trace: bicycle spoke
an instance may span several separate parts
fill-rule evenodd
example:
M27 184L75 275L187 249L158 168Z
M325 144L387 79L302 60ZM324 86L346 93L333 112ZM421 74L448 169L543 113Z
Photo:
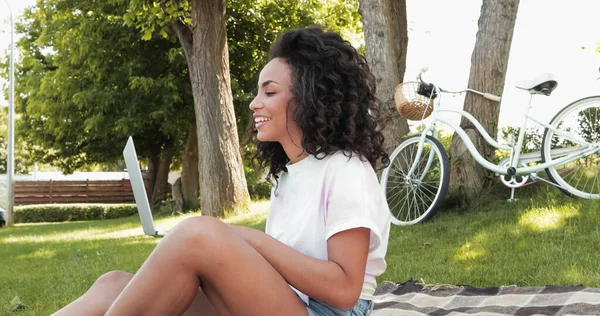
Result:
M411 188L409 191L407 195L407 208L405 214L404 220L406 221L410 221L408 219L410 215L411 210L413 209L412 201L412 196L414 193Z
M590 192L594 192L594 193L598 191L595 191L596 187L596 180L598 176L598 169L596 165L595 176L593 178L592 186Z
M423 187L422 185L423 189L428 191L431 195L435 196L436 194L436 193L428 189L427 188L427 187L423 185ZM433 187L435 189L436 187L434 186L430 186Z
M405 189L403 188L404 189L400 190L392 195L393 196L388 196L388 200L393 200L397 198L401 199L403 194L402 190L403 192ZM407 191L409 189L407 188L406 188Z
M442 146L434 139L428 136L421 148L419 148L420 139L417 135L403 142L394 152L390 158L390 166L385 170L383 182L386 189L386 199L395 224L406 225L418 223L434 214L437 200L444 197L439 191L447 189L447 180L449 170L447 166L448 161ZM420 154L417 160L417 154L420 150Z
M575 102L566 107L550 122L550 126L556 129L556 133L549 129L543 141L544 149L544 161L546 162L575 153L590 147L583 144L574 142L569 139L577 139L590 144L597 144L600 137L600 97L588 97ZM594 153L581 158L558 165L550 167L546 170L550 179L559 185L563 192L579 197L600 199L600 175L599 166L596 161L598 155ZM556 150L560 150L564 154L556 155Z
M402 213L405 208L406 208L407 204L407 200L406 198L404 199L398 199L396 205L393 209L393 210L397 210L395 217L399 217L400 213ZM408 192L407 193L408 195Z
M399 204L404 204L405 198L404 201L401 197L402 192L407 190L405 189L407 188L401 188L403 189L399 190L398 191L392 199L388 198L388 203L390 204L390 208L393 210L397 209Z
M426 205L434 200L432 199L434 198L429 198L430 195L426 194L423 194L421 191L421 194L418 194L420 198L420 200L424 203L422 204ZM425 198L428 198L429 202L428 200L426 203Z
M418 203L416 196L416 192L413 187L413 203L414 219L418 218L417 212L419 211L419 208L417 207Z

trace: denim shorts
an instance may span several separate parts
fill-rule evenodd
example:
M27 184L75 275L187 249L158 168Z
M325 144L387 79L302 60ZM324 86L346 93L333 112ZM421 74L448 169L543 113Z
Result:
M314 300L310 297L308 306L299 298L305 305L309 316L365 316L369 314L373 308L373 302L368 300L360 299L357 303L351 310L347 311L342 311L319 301Z

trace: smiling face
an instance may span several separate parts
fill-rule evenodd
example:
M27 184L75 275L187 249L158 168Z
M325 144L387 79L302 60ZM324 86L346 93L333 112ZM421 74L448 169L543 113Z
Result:
M258 89L258 93L254 99L250 104L250 109L254 112L253 116L257 133L258 140L262 142L279 142L284 148L289 158L293 160L291 155L294 148L301 150L300 144L302 136L301 130L291 117L296 105L291 90L292 83L290 66L284 60L279 58L274 58L264 67L259 76Z

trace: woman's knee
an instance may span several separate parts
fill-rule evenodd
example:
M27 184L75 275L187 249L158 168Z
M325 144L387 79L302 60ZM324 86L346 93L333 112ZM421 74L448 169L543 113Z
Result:
M98 278L92 286L92 288L113 288L120 291L127 285L134 275L123 271L111 271L104 274Z
M208 216L197 216L188 218L179 223L174 231L170 232L169 234L173 233L177 237L175 239L182 244L191 243L198 246L205 245L213 245L221 239L227 236L230 231L232 232L226 224L216 218Z

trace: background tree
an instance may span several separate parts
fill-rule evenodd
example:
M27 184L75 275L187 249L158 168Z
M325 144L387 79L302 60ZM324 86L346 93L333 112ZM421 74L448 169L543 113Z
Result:
M181 196L183 209L197 209L199 206L199 183L198 160L198 147L196 127L196 122L194 118L189 125L186 143L182 158L181 187Z
M518 0L483 0L479 19L475 45L472 56L470 74L468 86L477 90L502 95L515 23L519 2ZM452 138L451 155L454 159L451 168L451 174L450 185L453 190L457 190L467 201L476 197L486 185L487 176L485 169L478 164L470 154L460 137L455 133ZM500 107L499 103L479 97L474 94L467 94L464 105L464 110L470 113L481 122L486 131L492 136L496 136ZM484 157L491 158L494 154L494 149L478 133L476 129L468 120L463 117L460 125L465 131L475 146Z
M165 36L172 27L175 31L186 57L193 94L197 132L199 172L203 176L199 178L200 203L203 215L222 216L226 210L236 210L250 202L241 158L230 83L228 48L225 27L225 0L194 0L190 2L173 0L161 1L151 1L139 0L130 2L130 13L126 17L130 24L135 24L142 30L144 39L151 39L155 33Z
M248 123L253 124L248 106L256 94L256 90L259 72L267 62L268 50L279 34L288 29L318 24L329 30L333 30L341 34L360 49L364 50L363 42L361 18L358 12L358 0L340 0L322 1L310 0L301 2L277 0L272 1L246 0L244 1L227 1L227 33L229 46L231 81L238 132L242 140L247 138ZM244 142L242 148L247 184L252 198L267 198L270 194L270 183L263 181L264 170L256 170L251 160L254 147Z
M67 173L93 163L111 163L122 158L122 148L128 135L134 135L138 154L148 159L147 179L154 203L165 199L167 191L167 174L174 154L182 149L177 147L185 137L191 116L191 92L185 59L177 43L164 38L142 41L136 28L124 26L123 17L128 4L122 2L48 0L38 2L36 6L25 11L24 16L17 29L24 35L19 43L22 59L17 68L16 100L17 110L21 117L17 126L18 134L27 140L28 149L37 161L54 164Z
M8 120L8 107L0 107L0 174L7 174L7 166L8 148L7 144L8 134L8 128L7 124ZM29 167L31 167L32 163L28 158L28 156L24 150L24 142L20 139L16 139L15 149L16 153L15 158L15 174L23 173L27 173ZM0 204L0 206L5 206L7 205ZM0 194L6 193L5 191Z
M600 120L598 109L594 107L591 107L579 113L577 120L580 135L588 142L598 142L600 139Z
M341 33L346 39L353 40L355 44L362 42L362 29L361 18L358 12L358 0L336 0L326 1L308 0L303 2L278 0L272 1L249 0L227 1L227 32L229 47L231 77L235 112L241 138L245 138L250 116L249 103L255 96L259 72L266 65L270 46L282 32L288 29L308 26L316 24L323 26L326 30L332 30Z
M204 214L215 215L226 209L231 209L247 200L245 181L239 151L239 136L248 124L248 104L254 93L259 70L264 64L270 45L282 30L318 23L336 31L357 29L359 20L355 1L340 0L324 3L314 0L301 2L244 0L227 2L227 9L224 1L135 0L130 2L130 9L126 17L130 23L141 29L146 39L159 35L165 36L170 28L174 28L186 55L194 94L199 154L200 185L201 207ZM233 117L234 109L237 114L237 121ZM228 79L231 73L231 84Z
M383 132L385 139L384 148L390 154L401 140L409 131L408 123L402 116L398 115L393 98L395 86L402 83L406 67L406 58L408 42L408 34L406 4L406 0L360 0L360 12L363 19L366 48L366 56L370 66L377 80L377 97L381 100L383 109L382 114L385 126Z

